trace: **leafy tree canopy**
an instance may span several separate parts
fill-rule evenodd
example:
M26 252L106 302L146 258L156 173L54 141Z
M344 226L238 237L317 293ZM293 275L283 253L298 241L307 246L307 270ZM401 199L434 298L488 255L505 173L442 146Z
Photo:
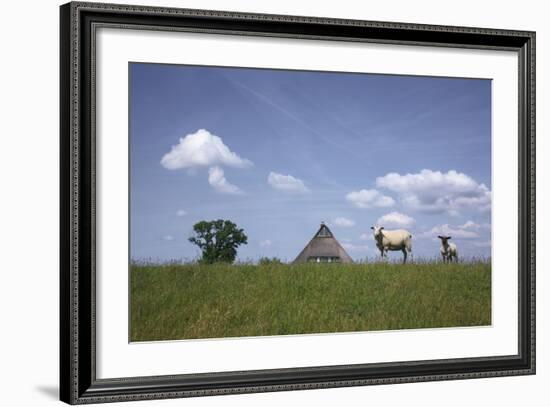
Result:
M220 262L224 262L231 263L235 261L238 246L242 244L247 244L247 237L242 229L239 229L236 224L228 220L219 219L211 221L200 221L193 226L194 234L189 240L200 248L202 252L202 261L209 264Z

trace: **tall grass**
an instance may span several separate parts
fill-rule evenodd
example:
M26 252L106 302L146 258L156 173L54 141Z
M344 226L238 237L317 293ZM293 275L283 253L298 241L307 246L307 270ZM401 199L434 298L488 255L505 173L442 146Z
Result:
M387 263L349 264L264 264L260 265L136 264L131 265L131 340L136 341L316 333L489 325L491 321L491 266L486 262L452 264L430 263L404 265Z

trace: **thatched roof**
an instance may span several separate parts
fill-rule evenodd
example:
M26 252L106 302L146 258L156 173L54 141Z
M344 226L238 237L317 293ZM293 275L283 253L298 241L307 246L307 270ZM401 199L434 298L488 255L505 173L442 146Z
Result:
M317 258L326 259L330 258L333 261L338 261L344 263L353 263L352 259L336 239L328 227L323 223L321 223L320 227L314 236L297 257L294 261L296 263L301 262L316 261Z

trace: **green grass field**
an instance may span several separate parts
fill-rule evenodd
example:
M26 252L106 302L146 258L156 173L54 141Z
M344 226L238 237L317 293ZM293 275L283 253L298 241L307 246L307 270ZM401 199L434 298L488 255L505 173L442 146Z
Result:
M491 267L488 262L452 264L387 264L381 263L341 265L334 264L214 265L132 265L130 278L131 290L131 341L143 341L316 333L491 325Z

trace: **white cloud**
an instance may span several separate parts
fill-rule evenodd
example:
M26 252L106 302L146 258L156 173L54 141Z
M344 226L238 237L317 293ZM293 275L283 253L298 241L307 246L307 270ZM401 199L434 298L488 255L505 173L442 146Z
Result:
M368 246L363 244L364 245L358 245L351 243L349 243L345 242L341 244L343 248L347 251L356 252L363 252L368 251Z
M173 241L176 239L171 235L166 235L162 237L163 240L168 241Z
M346 200L353 204L356 207L364 209L374 207L389 207L394 205L395 203L394 199L388 196L383 195L379 191L375 190L369 190L363 189L358 191L352 191L346 195Z
M187 212L185 210L181 209L176 212L176 216L181 217L186 216L187 214Z
M333 220L333 224L338 227L351 227L355 226L355 221L352 220L344 217L338 217Z
M200 129L195 133L186 135L180 139L177 145L172 146L171 151L164 155L161 160L161 165L165 168L170 170L183 169L197 167L208 167L222 165L231 167L244 168L249 167L253 165L251 161L242 158L228 148L223 142L221 138L204 129Z
M373 235L369 233L364 233L359 236L359 239L364 241L369 240L373 240Z
M452 226L448 224L444 224L435 226L430 230L420 234L419 237L428 237L435 238L439 235L447 235L455 238L472 239L483 238L491 228L490 223L483 223L479 224L471 220L467 220L464 224L456 226ZM481 247L490 247L490 243L480 241L472 243L474 246Z
M285 175L273 172L270 172L268 176L268 184L275 189L280 190L285 192L304 193L309 191L302 180L292 176L293 175Z
M209 174L208 181L211 186L217 191L221 193L230 194L241 194L244 192L238 187L228 182L224 175L224 170L221 168L216 166L209 169Z
M429 237L434 238L439 235L450 236L454 238L471 239L475 239L479 237L478 233L471 230L469 230L459 227L454 227L447 224L444 224L433 227L432 229L421 234L419 237Z
M401 213L395 211L384 215L378 219L377 223L382 226L397 227L411 227L415 224L415 220L411 217Z
M478 224L470 220L469 220L462 225L458 226L460 229L479 230L486 229L490 229L491 227L489 223Z
M376 181L377 187L384 188L399 194L402 202L408 208L431 213L447 213L456 217L460 210L473 208L483 212L491 209L491 192L483 183L479 183L467 175L453 170L444 173L423 168L419 173L402 175L395 173L390 173L382 177L378 177Z
M271 246L272 245L272 241L268 239L259 242L259 246L263 248L267 248Z

